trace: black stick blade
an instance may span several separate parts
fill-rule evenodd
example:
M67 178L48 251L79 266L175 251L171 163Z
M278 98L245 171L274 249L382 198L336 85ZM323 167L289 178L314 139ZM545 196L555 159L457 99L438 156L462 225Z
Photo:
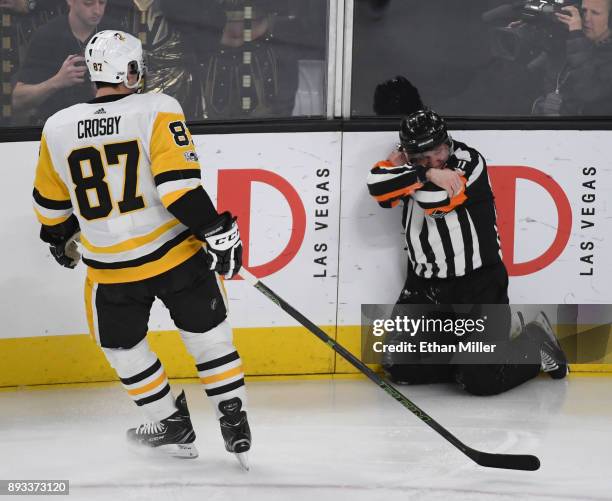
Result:
M485 467L507 469L530 471L537 471L540 467L540 461L536 456L532 455L493 454L484 452L474 451L474 454L469 456L478 464Z

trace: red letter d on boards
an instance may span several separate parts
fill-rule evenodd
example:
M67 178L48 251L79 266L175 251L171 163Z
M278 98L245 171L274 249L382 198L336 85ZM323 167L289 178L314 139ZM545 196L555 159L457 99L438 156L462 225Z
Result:
M498 213L498 223L504 260L510 276L520 276L534 273L546 267L556 260L565 248L569 240L572 224L572 212L568 198L557 182L550 176L534 168L523 166L502 166L491 168L489 172L495 196ZM516 263L514 254L515 242L515 214L516 203L521 201L517 196L517 179L524 179L536 183L546 190L554 202L557 210L558 220L557 232L554 241L542 255L527 262ZM533 208L537 211L537 204Z
M306 214L302 201L293 186L285 179L274 172L256 169L234 169L230 170L220 170L218 174L218 199L217 208L219 212L228 210L237 217L244 248L243 253L243 263L257 278L262 278L283 268L293 259L299 250L305 236L306 220ZM267 263L252 267L249 266L250 217L251 213L251 185L256 182L263 183L273 187L281 193L287 201L291 211L292 221L292 226L290 239L283 251L275 258Z

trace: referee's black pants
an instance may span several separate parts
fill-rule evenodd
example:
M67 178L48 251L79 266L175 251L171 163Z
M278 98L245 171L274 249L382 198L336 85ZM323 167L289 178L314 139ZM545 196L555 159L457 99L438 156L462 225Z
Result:
M456 381L468 392L475 395L495 395L513 388L535 377L540 371L539 343L531 339L523 333L513 340L509 339L511 320L511 313L509 305L501 316L496 307L495 323L492 328L497 336L499 348L494 356L495 364L462 364L452 363L450 354L446 363L428 364L420 353L386 354L383 360L383 367L393 382L408 384L421 384ZM508 276L505 266L501 263L476 270L465 276L447 279L424 279L410 272L396 305L467 304L472 305L472 313L482 316L486 315L487 304L509 304L508 292Z

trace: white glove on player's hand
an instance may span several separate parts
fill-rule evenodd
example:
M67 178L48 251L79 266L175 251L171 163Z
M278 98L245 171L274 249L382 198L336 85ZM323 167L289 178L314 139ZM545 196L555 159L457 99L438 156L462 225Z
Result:
M236 218L226 211L220 215L214 224L202 231L198 237L206 242L207 246L207 262L209 269L213 270L222 275L228 280L238 273L242 265L242 244L238 227L236 222Z

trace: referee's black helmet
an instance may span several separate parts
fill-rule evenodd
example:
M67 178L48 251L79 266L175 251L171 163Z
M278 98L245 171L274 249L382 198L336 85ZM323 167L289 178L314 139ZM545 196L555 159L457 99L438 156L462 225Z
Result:
M445 121L436 113L428 109L423 109L413 113L403 119L400 126L399 137L403 151L409 154L416 154L431 150L444 143L450 144L450 140Z

